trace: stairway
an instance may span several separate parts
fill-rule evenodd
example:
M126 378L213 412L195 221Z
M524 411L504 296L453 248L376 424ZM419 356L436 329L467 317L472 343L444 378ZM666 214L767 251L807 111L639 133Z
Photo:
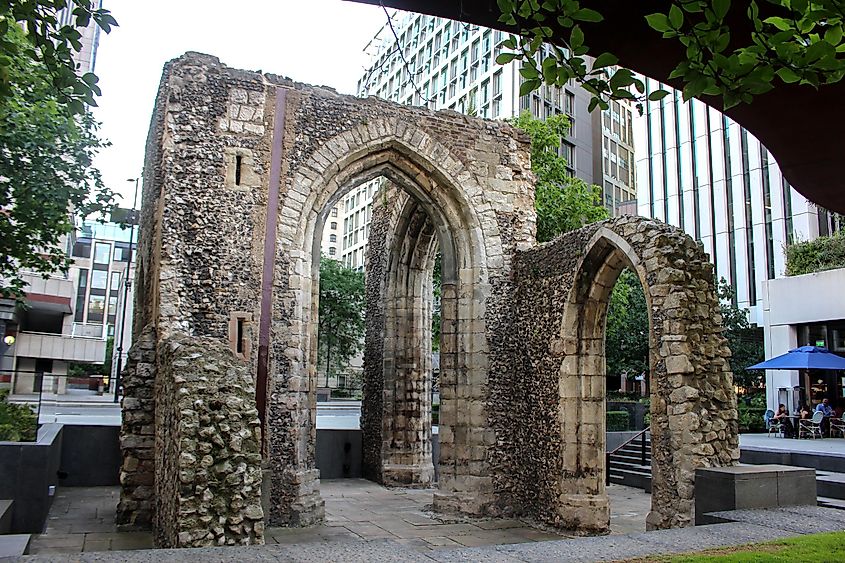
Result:
M641 439L637 438L622 447L608 456L609 482L643 489L647 492L651 492L651 446L650 439L647 435L645 442L645 464L643 464ZM818 504L825 507L845 510L845 473L840 473L814 467L812 462L805 465L816 469ZM766 460L759 460L755 459L755 463L778 463L778 459Z
M608 456L609 482L643 489L647 492L651 493L651 447L650 438L646 435L645 442L645 463L643 464L641 437L636 438L631 442L623 446Z
M29 547L31 538L31 534L10 534L12 519L12 514L14 502L11 500L0 500L0 560L9 557L18 557L29 553Z

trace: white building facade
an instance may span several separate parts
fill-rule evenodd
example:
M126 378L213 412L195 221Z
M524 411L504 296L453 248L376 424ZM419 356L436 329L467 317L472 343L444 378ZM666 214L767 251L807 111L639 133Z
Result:
M544 119L557 114L567 115L571 124L569 134L563 139L560 151L567 161L570 174L601 187L603 204L613 213L622 204L636 199L633 148L632 111L627 104L613 103L607 111L588 113L590 94L572 83L561 88L544 86L526 96L519 96L520 79L518 60L506 65L497 65L495 59L501 51L498 46L506 36L503 32L416 13L394 12L392 29L387 23L366 47L373 63L358 82L358 96L375 96L396 102L428 107L433 110L451 110L491 119L508 119L526 111L536 118ZM340 259L347 266L358 269L363 267L373 197L378 188L378 179L350 191L340 203L343 231ZM329 254L324 234L323 253Z
M120 339L123 333L123 366L131 341L131 327L135 262L135 249L137 245L137 226L134 233L118 224L85 221L78 230L64 239L65 251L74 260L66 275L58 272L46 278L36 273L22 272L26 282L26 307L18 309L14 318L7 328L16 338L4 355L2 378L9 386L13 394L26 395L55 392L61 394L66 392L68 385L87 386L90 382L66 377L71 363L112 363L114 373ZM107 341L114 338L114 356L106 357Z
M655 218L681 228L702 244L714 264L717 278L727 280L734 292L735 305L748 310L750 323L761 327L766 359L780 355L797 346L823 342L834 351L845 353L845 315L842 289L845 285L844 270L786 278L785 249L790 242L810 241L838 230L839 222L795 191L784 178L774 158L755 137L731 119L696 99L684 103L680 93L651 80L647 80L647 93L662 87L672 93L658 102L648 102L643 116L634 120L639 215ZM793 412L800 402L814 402L823 388L832 396L843 392L832 373L813 383L797 371L767 371L766 380L768 407L774 410L783 402Z
M663 86L672 93L658 102L648 102L643 116L635 119L636 171L638 191L638 215L657 219L681 228L702 244L715 266L717 277L726 279L733 289L737 306L748 309L752 324L763 326L763 282L783 276L785 269L785 247L788 242L811 240L830 231L828 216L792 188L782 175L775 159L756 138L728 117L697 100L683 101L680 93ZM646 91L651 92L662 86L648 78Z

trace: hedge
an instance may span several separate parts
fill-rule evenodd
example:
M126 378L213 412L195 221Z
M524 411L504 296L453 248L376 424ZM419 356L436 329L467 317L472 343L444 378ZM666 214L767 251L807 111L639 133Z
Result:
M607 411L606 416L607 431L627 431L629 428L629 411L621 410L619 411Z
M812 241L789 245L786 249L786 275L793 276L840 268L845 268L845 232L841 231L830 237L820 237Z

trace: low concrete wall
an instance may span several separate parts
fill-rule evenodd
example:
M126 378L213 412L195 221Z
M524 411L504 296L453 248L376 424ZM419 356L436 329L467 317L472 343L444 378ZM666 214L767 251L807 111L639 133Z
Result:
M798 467L803 467L832 472L843 472L845 465L842 456L822 453L806 452L794 452L758 449L743 447L741 451L740 462L746 464L775 464Z
M316 464L320 472L320 479L362 478L362 434L360 429L338 430L318 429L316 444ZM435 481L439 480L439 469L438 465L439 453L439 435L435 433L432 437L432 457L435 473Z
M318 429L317 433L316 446L316 465L320 472L321 479L362 478L362 434L360 430L334 430Z
M37 441L32 443L0 442L0 498L14 500L11 533L39 533L43 531L45 522L55 494L55 488L58 484L58 472L61 459L62 435L62 424L44 424L39 428Z
M61 461L59 469L59 485L64 486L111 486L119 484L119 476L122 459L119 444L119 426L78 426L64 425L61 452Z
M802 505L816 505L817 492L815 470L778 465L760 465L756 466L739 466L715 468L700 468L696 469L695 494L695 525L704 525L721 523L726 520L709 513L752 508L769 508Z

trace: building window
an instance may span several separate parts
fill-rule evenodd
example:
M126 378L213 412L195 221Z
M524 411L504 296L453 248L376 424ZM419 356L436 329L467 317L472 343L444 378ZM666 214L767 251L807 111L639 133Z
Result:
M121 275L120 272L112 272L111 276L111 280L110 287L111 291L116 291L119 287Z
M105 309L105 296L90 295L88 303L88 322L102 322Z
M96 243L95 245L94 262L100 264L108 264L110 261L110 245L105 243Z
M330 229L335 230L337 229L337 222L331 222L330 225Z
M336 247L332 246L333 247L329 247L329 255L332 256L336 255Z
M107 271L99 270L93 270L91 278L91 289L100 289L105 290L108 278L108 274Z
M337 241L337 237L336 234L330 234L329 241L333 243Z
M331 216L333 217L337 217L338 215L338 208L336 207L334 207L331 212Z
M74 244L72 254L75 257L90 258L91 252L91 242L87 240L77 240Z
M76 306L74 313L74 322L84 322L86 290L88 277L88 269L80 269L79 273L77 293Z
M124 251L123 247L115 246L113 254L113 260L116 261L124 261Z
M111 296L109 297L108 308L108 315L116 315L118 298L117 296Z

